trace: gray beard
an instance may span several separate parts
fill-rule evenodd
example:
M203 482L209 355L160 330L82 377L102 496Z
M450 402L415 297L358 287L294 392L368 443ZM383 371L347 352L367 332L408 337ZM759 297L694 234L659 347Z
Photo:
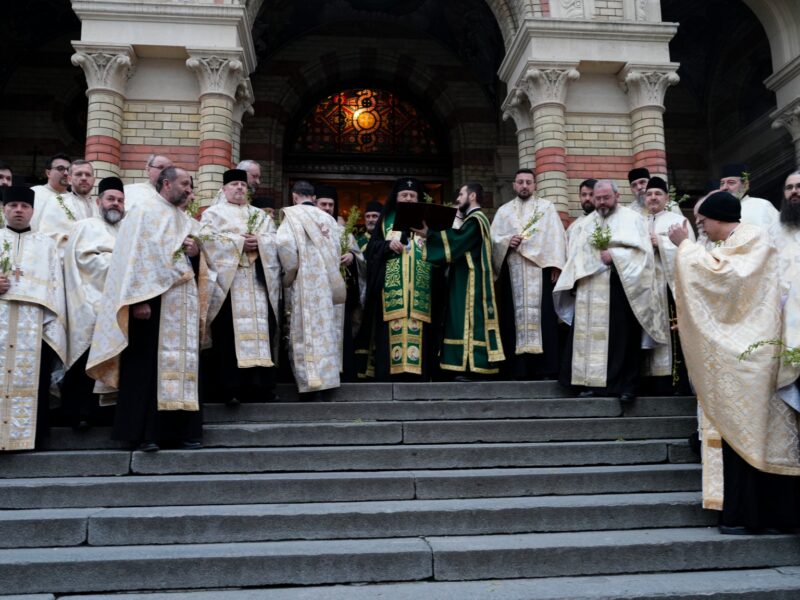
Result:
M644 207L646 198L646 192L645 194L641 194L636 196L636 201L640 207Z
M791 228L800 229L800 202L794 202L794 203L784 200L780 213L780 223L786 225Z
M104 220L111 225L115 225L121 221L124 215L125 214L115 209L103 210L102 216Z

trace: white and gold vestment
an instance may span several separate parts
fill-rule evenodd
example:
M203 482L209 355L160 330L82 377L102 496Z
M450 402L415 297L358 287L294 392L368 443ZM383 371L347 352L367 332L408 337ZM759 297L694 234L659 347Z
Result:
M34 213L31 223L31 229L46 235L55 241L61 255L63 256L64 246L68 240L71 231L77 222L92 217L99 216L99 211L95 201L89 198L84 198L69 192L61 194L56 194L48 201L41 205L35 204Z
M346 286L339 269L341 252L339 236L340 228L333 217L312 205L297 205L283 209L284 218L277 232L278 251L282 269L287 311L289 311L289 353L299 392L317 391L339 387L341 362L340 344L342 327L335 308L346 301Z
M571 384L592 387L606 387L609 340L611 267L616 271L624 289L627 300L643 331L642 348L652 348L666 343L668 334L665 306L655 280L655 261L645 219L625 207L618 207L605 219L595 211L579 222L570 235L567 263L554 289L555 308L561 319L574 327L574 335ZM604 265L600 257L600 251L591 245L592 234L607 227L611 234L608 250L614 262L611 266Z
M270 367L274 365L274 349L270 348L269 305L278 319L281 287L280 278L280 267L277 254L275 225L269 215L259 209L246 204L241 206L226 202L211 206L202 213L203 232L210 231L209 239L204 241L204 247L217 275L223 299L230 293L236 355L239 368L256 367ZM249 231L258 238L258 251L243 252L244 234ZM266 286L256 278L256 261L260 261L266 280ZM213 320L220 308L220 304L212 307L208 321Z
M77 222L66 245L63 259L68 329L68 339L66 368L69 369L90 348L96 320L100 307L107 274L117 235L121 222L113 225L98 217L94 217Z
M185 237L200 235L200 224L159 196L160 200L126 213L118 234L95 327L86 373L108 386L118 390L120 355L128 344L129 313L131 306L157 297L161 299L158 351L157 401L159 410L198 410L198 362L201 332L205 332L212 285L217 275L209 269L201 251L197 280L189 258L181 251Z
M63 280L60 261L54 241L44 235L30 230L21 234L4 227L0 232L0 255L12 269L4 275L10 279L11 287L5 294L0 295L0 350L2 354L0 374L0 451L34 449L37 417L38 389L42 342L47 343L63 363L66 357L66 329Z
M781 338L782 329L778 255L766 230L742 222L724 243L708 251L702 245L685 241L679 246L675 272L675 296L680 337L690 377L702 409L703 475L703 506L721 511L723 502L722 438L741 457L758 470L781 475L800 475L800 454L797 413L777 394L780 365L774 346L766 345L756 349L747 357L740 356L753 343ZM789 341L800 343L800 339L783 337Z
M543 350L542 342L541 315L543 280L543 269L550 267L563 269L566 262L566 236L562 221L553 204L546 200L533 197L525 201L517 197L499 208L491 225L492 249L492 259L495 278L501 273L503 264L507 259L514 307L514 319L516 334L516 354L541 354ZM516 235L523 235L524 239L516 250L509 251L510 239ZM535 223L522 232L534 218Z

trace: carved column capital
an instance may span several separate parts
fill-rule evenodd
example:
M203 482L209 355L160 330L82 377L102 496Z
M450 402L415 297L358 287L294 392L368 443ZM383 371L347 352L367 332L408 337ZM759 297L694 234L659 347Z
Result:
M678 83L680 79L677 73L677 65L673 64L665 65L643 65L627 64L620 74L620 84L628 96L629 106L631 111L643 108L655 108L664 111L664 100L667 88Z
M236 88L235 99L233 109L233 117L234 123L241 125L244 114L253 115L254 111L253 105L254 101L254 94L252 88L251 80L247 78L242 80Z
M794 142L800 141L800 98L797 98L787 106L771 115L774 120L771 126L775 129L786 128L790 134Z
M502 117L505 122L510 118L514 120L518 132L532 127L531 114L531 107L526 94L521 88L513 88L509 93L502 105Z
M566 102L566 98L569 82L579 79L580 74L576 68L577 64L549 63L541 63L528 66L518 85L525 93L532 109L548 104L556 104L564 106Z
M123 96L129 79L134 74L136 63L136 55L131 45L98 44L75 41L71 43L76 51L71 57L71 61L74 66L81 67L85 74L88 86L88 92L99 90L114 92Z
M237 89L242 81L247 75L244 71L243 54L241 49L228 50L218 49L186 49L190 57L186 61L186 66L196 74L200 87L200 95L215 94L225 95L235 101Z

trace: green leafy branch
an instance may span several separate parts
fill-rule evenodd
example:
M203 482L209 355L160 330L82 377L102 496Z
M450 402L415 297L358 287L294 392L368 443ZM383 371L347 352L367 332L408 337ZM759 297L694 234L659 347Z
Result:
M361 215L359 208L354 206L350 210L345 226L340 238L340 254L343 255L350 249L350 237L356 229L359 220ZM340 266L340 271L343 277L347 278L347 270L344 266Z
M683 194L679 199L677 196L677 191L674 186L670 186L668 194L669 196L669 201L666 209L670 209L674 206L680 206L680 203L686 200L690 199L689 194Z
M781 351L774 355L774 358L780 358L788 366L792 366L796 367L800 366L800 347L789 347L781 340L776 338L774 339L762 340L752 344L743 352L739 355L738 359L742 361L746 359L757 349L766 346L776 346Z
M259 209L250 213L247 220L247 234L253 234L260 228L264 221L267 217L267 213Z
M535 226L539 221L543 215L538 209L535 209L533 214L523 227L521 235L524 239L528 239L534 235L538 230Z
M69 220L73 221L77 221L76 217L71 210L67 207L61 194L57 194L56 197L57 202L61 208L65 213Z
M212 241L220 241L232 244L236 249L235 241L226 234L218 233L207 233L209 234L192 235L188 236L196 242L200 247L205 243ZM180 247L172 254L173 262L178 262L182 256L185 256L186 251L183 242Z
M2 254L0 254L0 270L5 276L10 272L12 268L11 259L11 243L7 240L3 242L2 250L3 248Z
M610 227L606 225L604 227L601 223L597 223L593 232L590 238L590 245L596 249L602 251L608 249L612 236Z

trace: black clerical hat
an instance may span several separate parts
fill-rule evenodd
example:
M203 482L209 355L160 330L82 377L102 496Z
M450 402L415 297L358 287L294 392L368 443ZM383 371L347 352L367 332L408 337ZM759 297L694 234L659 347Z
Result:
M9 186L7 187L2 187L2 199L3 203L20 202L29 203L32 207L34 204L35 194L32 189L24 186Z
M698 213L712 219L723 222L739 222L741 218L741 205L739 200L729 192L719 191L708 196L702 203L698 209Z
M636 168L629 171L628 178L629 184L639 179L645 178L650 179L650 174L648 168Z
M263 196L259 196L254 198L251 204L252 206L260 209L269 208L275 208L275 200L271 197Z
M223 185L227 185L229 183L237 181L241 181L247 183L247 172L243 170L239 169L231 169L226 171L223 175Z
M379 202L375 201L370 201L366 206L365 213L376 212L381 213L383 209L383 205Z
M747 169L746 165L739 163L725 165L722 169L720 179L723 179L731 177L737 177L742 178Z
M663 178L656 176L649 178L646 190L655 189L659 189L668 194L668 189L667 182Z
M98 188L98 195L102 195L105 191L110 190L114 190L119 191L124 193L124 186L122 181L119 177L111 176L102 179L99 183Z
M336 188L333 186L325 184L320 184L315 186L315 195L317 199L326 198L338 201L338 194Z
M424 187L421 181L411 177L405 177L396 180L393 192L394 197L402 191L416 191L421 201L424 193Z

